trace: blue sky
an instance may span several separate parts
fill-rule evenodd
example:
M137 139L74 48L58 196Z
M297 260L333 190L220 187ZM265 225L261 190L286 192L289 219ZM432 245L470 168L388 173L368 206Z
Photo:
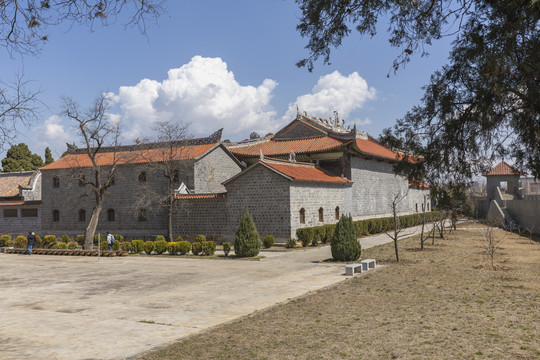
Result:
M0 80L9 81L16 72L22 72L42 91L40 98L46 106L41 107L40 120L30 128L21 128L19 140L28 144L32 151L42 156L46 145L51 148L56 159L64 151L66 142L80 143L71 122L59 117L62 96L70 96L86 108L101 91L111 93L117 103L111 113L122 122L122 143L132 143L136 137L151 137L151 123L160 119L180 119L191 123L191 134L196 137L209 135L220 127L224 128L223 139L239 140L248 137L252 130L262 134L274 131L293 119L296 105L309 114L328 118L335 110L351 125L356 122L358 127L376 136L418 102L422 95L421 87L429 81L430 74L445 63L448 55L449 41L445 40L429 48L430 57L415 56L405 68L386 78L398 50L389 46L385 30L388 24L381 23L379 33L371 40L352 33L339 49L333 51L331 66L318 62L313 72L295 66L296 62L307 55L306 42L296 30L300 11L293 0L239 1L219 1L203 0L194 2L167 1L168 12L160 17L157 24L148 23L147 36L141 35L136 28L124 30L120 23L107 27L96 27L93 32L84 26L63 27L49 30L49 38L40 55L11 58L2 47L0 54Z

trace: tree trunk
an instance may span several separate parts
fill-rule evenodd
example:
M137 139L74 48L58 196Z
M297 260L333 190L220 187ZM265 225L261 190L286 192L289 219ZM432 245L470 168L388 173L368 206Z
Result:
M175 240L173 236L173 213L174 197L170 196L169 195L168 204L168 210L167 208L168 214L167 212L168 219L167 217L168 225L168 234L169 240L170 242L174 242Z
M85 239L83 249L88 250L92 250L93 246L93 240L98 223L99 217L101 211L103 206L101 201L97 202L93 209L91 218L89 223L85 231Z
M424 195L424 202L422 206L422 219L421 238L421 250L425 249L424 248L424 234L425 218L426 200L425 196Z
M397 204L393 203L393 207L394 225L394 245L395 249L396 261L399 262L398 246L399 226L400 228L399 220L397 217L397 212L396 205Z

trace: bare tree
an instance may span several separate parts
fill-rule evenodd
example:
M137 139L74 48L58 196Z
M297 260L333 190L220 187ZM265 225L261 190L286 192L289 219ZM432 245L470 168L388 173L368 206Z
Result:
M529 224L531 225L526 226L526 228L528 232L530 241L533 242L535 241L532 239L534 230L534 224Z
M399 192L393 195L391 204L392 208L394 228L392 233L385 233L393 240L395 249L396 261L399 262L398 240L402 237L401 233L403 232L403 228L401 226L400 220L398 212L398 206L400 202L406 198L408 192L403 193Z
M155 204L166 207L167 211L167 229L169 240L174 242L173 225L173 209L175 205L175 196L176 188L180 183L180 178L187 168L190 160L186 145L190 123L166 121L161 121L154 124L153 129L156 135L157 143L147 144L146 148L141 153L149 173L157 174L163 178L165 182L165 188L161 188L149 183L145 182L140 183L141 189L141 195L135 204L136 210L148 208Z
M0 150L7 143L12 142L17 134L17 126L27 126L37 119L37 111L35 106L38 102L37 97L40 90L30 90L29 81L25 80L23 74L17 74L13 82L7 83L0 81Z
M424 244L425 240L424 236L425 222L426 217L427 195L424 195L423 198L422 208L422 212L419 216L421 224L421 232L420 245L420 249L423 250L424 248Z
M47 29L65 24L71 25L76 24L89 26L92 30L96 24L109 25L114 24L122 16L123 27L138 27L143 34L146 32L146 22L150 19L157 19L165 10L163 6L165 0L91 0L87 1L69 0L45 0L41 1L29 0L25 1L17 0L0 0L0 45L6 48L10 53L29 54L34 54L38 53L43 43L49 40Z
M85 230L84 249L93 249L93 239L98 223L107 191L112 184L117 167L121 159L117 151L119 132L119 124L111 121L107 113L111 103L105 94L101 94L95 101L93 105L81 114L79 106L72 98L63 98L63 109L62 114L77 123L79 134L86 148L77 150L84 155L84 160L89 160L89 166L86 161L70 164L74 168L84 166L90 168L91 175L87 178L81 174L76 178L81 184L89 185L91 189L91 196L94 202L91 218ZM107 151L107 156L110 160L104 165L99 158ZM110 143L112 147L105 147Z
M491 261L491 266L495 271L494 260L495 255L500 248L499 246L502 240L494 236L494 227L487 223L487 227L482 228L481 233L483 238L485 250Z
M440 210L437 217L434 226L438 232L441 239L444 239L445 228L448 216L447 212Z

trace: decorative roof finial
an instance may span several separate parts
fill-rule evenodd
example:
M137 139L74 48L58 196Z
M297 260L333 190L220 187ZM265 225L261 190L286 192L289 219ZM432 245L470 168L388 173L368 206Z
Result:
M292 150L289 155L289 161L292 162L296 162L296 156L294 152Z

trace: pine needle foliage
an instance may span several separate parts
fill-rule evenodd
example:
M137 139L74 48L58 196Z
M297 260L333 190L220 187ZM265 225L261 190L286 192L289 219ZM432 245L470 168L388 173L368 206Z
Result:
M258 233L255 225L251 216L246 208L240 221L240 223L235 236L234 250L236 255L239 257L249 257L258 256L261 245L260 237Z
M342 215L336 226L331 242L331 250L333 259L337 261L354 261L360 258L361 252L361 247L358 239L358 235L351 216Z

